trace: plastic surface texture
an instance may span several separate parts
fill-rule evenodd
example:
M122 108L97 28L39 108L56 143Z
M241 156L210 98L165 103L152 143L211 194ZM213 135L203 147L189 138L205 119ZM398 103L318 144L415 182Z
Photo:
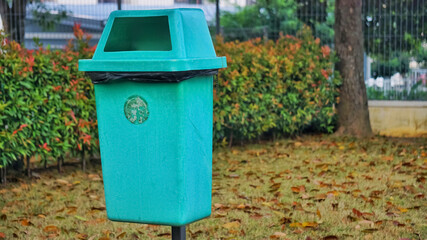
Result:
M102 166L108 219L112 220L178 226L184 225L209 216L211 212L212 154L212 76L204 76L190 79L177 83L144 83L125 81L115 81L108 84L96 84L95 87ZM136 125L128 121L124 113L124 105L130 96L140 96L147 102L149 114L148 118L141 124Z
M103 72L107 71L118 72L139 72L143 71L151 72L189 71L194 70L217 69L226 67L225 57L216 57L208 27L202 9L169 9L165 10L129 11L115 11L111 13L103 32L92 60L79 60L79 70Z
M88 72L95 81L95 91L107 215L110 220L177 226L182 226L209 216L211 212L212 162L213 75L218 69L226 66L225 58L216 56L203 12L199 9L174 9L170 10L122 11L113 12L110 16L92 60L79 60L79 70Z

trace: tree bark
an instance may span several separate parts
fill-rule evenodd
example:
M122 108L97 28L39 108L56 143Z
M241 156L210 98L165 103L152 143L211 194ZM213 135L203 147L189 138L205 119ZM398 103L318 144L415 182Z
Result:
M7 165L5 165L3 169L3 184L6 184L7 182Z
M82 169L82 171L85 172L86 170L86 164L85 153L83 149L81 152Z
M12 4L10 8L8 0L0 0L0 13L2 20L4 30L7 35L9 40L13 40L19 43L24 43L25 28L26 8L27 0L12 0Z
M62 157L58 157L57 160L57 167L58 173L62 173L63 172L62 169L62 165L63 165L62 161Z
M30 161L30 157L26 156L25 159L26 159L27 169L27 177L31 178L31 172Z
M7 182L7 178L6 173L7 175L6 166L5 164L1 169L0 167L0 174L1 172L0 177L1 182L4 186Z
M372 131L369 119L368 103L366 89L364 81L364 61L363 57L364 51L363 44L362 15L362 0L335 0L335 48L339 61L336 65L336 68L341 74L343 82L340 88L340 99L337 107L338 113L338 127L337 134L342 135L349 135L359 137L367 137L372 136Z

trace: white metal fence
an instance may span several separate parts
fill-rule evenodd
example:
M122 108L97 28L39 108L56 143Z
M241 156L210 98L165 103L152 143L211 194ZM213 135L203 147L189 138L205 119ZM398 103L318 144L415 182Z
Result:
M92 44L96 44L110 12L118 9L127 10L170 8L200 8L204 11L213 35L219 30L226 40L246 40L251 38L260 37L264 39L275 39L281 34L295 34L304 24L311 27L314 35L320 38L323 44L333 46L334 0L271 0L269 6L261 6L262 1L248 0L219 0L218 9L216 0L50 0L46 1L38 0L30 2L26 0L0 0L0 11L3 26L12 39L22 42L29 48L35 47L33 39L38 38L45 46L49 45L53 48L62 48L72 36L72 27L76 22L81 24L82 29L93 35ZM427 0L363 0L363 15L360 20L364 22L365 54L365 80L368 90L369 99L427 100L426 70L427 66L427 43L426 39L427 19ZM246 14L255 14L252 19L265 19L261 24L247 26L229 16L246 9L253 9ZM217 28L217 9L221 14L221 27Z

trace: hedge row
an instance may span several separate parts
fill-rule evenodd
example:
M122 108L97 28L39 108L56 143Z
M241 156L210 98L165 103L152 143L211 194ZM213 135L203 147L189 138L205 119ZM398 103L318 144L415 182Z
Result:
M50 161L63 158L65 154L78 155L98 151L97 136L97 126L93 87L83 73L78 71L77 61L81 58L90 58L94 50L87 45L89 36L85 35L77 24L74 28L76 40L69 43L65 50L53 50L40 48L36 50L27 50L15 42L8 42L4 35L0 34L1 45L0 50L0 167L7 165L15 160L34 157L46 163Z
M328 47L319 45L320 39L314 39L308 29L304 29L297 37L285 36L275 41L264 42L259 39L243 42L231 42L225 43L219 38L216 42L217 55L227 57L228 67L220 71L214 94L214 141L225 143L234 140L250 140L269 135L295 135L307 130L332 132L334 125L334 104L337 100L339 79L332 69L335 59ZM70 43L64 51L39 48L35 51L25 49L15 42L7 42L3 35L1 38L0 73L0 165L4 166L16 160L35 156L45 163L62 157L66 154L77 155L84 153L93 153L98 151L97 126L93 86L85 75L78 71L77 59L91 58L94 48L88 45L88 37L76 24L74 31L76 37L75 44Z
M285 136L298 134L306 130L315 131L332 132L335 125L335 118L334 105L338 99L338 87L341 81L337 72L333 72L333 66L336 60L329 47L320 45L320 39L314 39L309 28L304 28L296 37L287 35L281 37L276 41L263 42L259 39L242 42L230 42L224 43L221 39L217 39L216 50L218 55L227 57L228 67L219 72L218 82L214 97L214 139L218 141L247 140L259 138L265 135Z

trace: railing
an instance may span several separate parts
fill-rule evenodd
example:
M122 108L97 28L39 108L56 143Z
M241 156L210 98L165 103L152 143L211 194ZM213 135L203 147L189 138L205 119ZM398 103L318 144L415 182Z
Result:
M365 51L365 79L369 99L422 100L427 100L426 78L427 64L427 24L427 1L405 0L363 0L363 14L361 18L364 23ZM41 5L36 1L30 4L25 0L14 0L8 1L4 0L0 1L2 18L9 22L9 32L12 38L18 40L22 38L25 45L30 48L35 47L33 39L38 38L45 46L49 45L53 48L62 48L71 37L72 27L75 22L81 23L81 29L93 35L92 44L96 44L103 29L106 20L110 12L119 9L117 0L51 0ZM334 0L288 0L290 6L294 7L294 11L288 14L287 19L275 19L270 25L245 27L239 26L223 26L219 29L226 40L238 40L242 41L253 38L275 39L281 34L287 34L294 35L304 24L310 26L313 30L313 34L321 39L321 43L328 45L333 48L333 30ZM178 0L121 0L120 9L127 10L190 7L202 8L205 13L212 34L216 35L216 6L214 1ZM229 0L220 0L220 12L236 12L247 5L254 4L255 1ZM14 3L13 8L8 8L5 3ZM26 5L25 11L18 11L22 5ZM23 25L19 20L23 16L25 20ZM259 8L259 14L263 14L263 9Z

